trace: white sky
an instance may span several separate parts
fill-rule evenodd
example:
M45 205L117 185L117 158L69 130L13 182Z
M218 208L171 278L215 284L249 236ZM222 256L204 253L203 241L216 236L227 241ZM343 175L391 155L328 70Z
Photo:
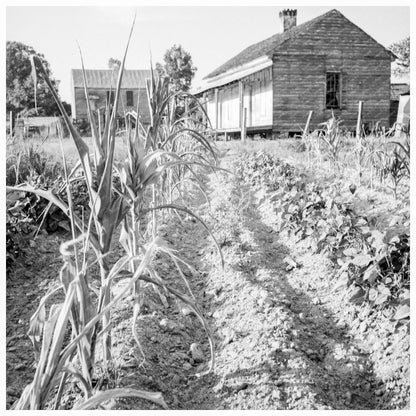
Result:
M69 101L70 97L69 76L71 68L80 68L80 62L77 41L81 47L86 68L97 69L107 67L107 62L110 57L121 59L135 11L137 12L136 24L126 66L128 69L150 68L150 50L153 62L162 61L164 52L175 43L180 44L191 54L194 64L198 69L195 79L194 85L203 77L247 46L281 31L278 13L283 7L297 8L299 24L335 8L385 46L409 36L410 18L409 6L353 7L338 6L333 0L328 6L316 7L299 7L273 2L274 6L256 6L244 4L239 6L227 7L214 6L206 2L204 6L159 6L90 7L84 6L35 6L8 6L6 10L6 39L26 43L45 56L50 63L53 74L60 82L60 94L64 100Z

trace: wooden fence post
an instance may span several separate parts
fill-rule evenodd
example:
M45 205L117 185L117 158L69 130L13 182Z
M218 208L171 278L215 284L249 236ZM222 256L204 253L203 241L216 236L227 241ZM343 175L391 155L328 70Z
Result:
M362 116L363 102L361 101L359 101L358 108L358 114L356 130L356 138L359 139L361 138L361 132Z
M312 109L309 113L305 127L302 138L303 140L309 133L309 129L311 118L313 114L313 113Z

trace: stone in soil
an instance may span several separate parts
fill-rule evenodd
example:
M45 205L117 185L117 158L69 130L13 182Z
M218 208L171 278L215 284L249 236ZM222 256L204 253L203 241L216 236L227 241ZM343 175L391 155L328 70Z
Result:
M185 362L183 365L183 369L187 371L191 370L192 369L192 365L188 362Z
M190 347L190 351L192 358L196 363L205 361L204 360L204 355L198 343L192 343Z
M244 382L236 386L234 390L237 392L242 391L240 390L244 390L248 388L248 383Z

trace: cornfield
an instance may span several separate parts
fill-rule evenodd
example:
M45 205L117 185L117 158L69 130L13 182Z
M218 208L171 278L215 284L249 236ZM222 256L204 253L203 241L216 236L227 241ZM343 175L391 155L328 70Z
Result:
M186 279L183 268L190 267L159 235L160 225L177 211L191 216L210 232L204 221L185 204L186 190L193 186L202 191L204 187L199 178L200 171L216 169L217 153L211 142L201 133L201 125L187 116L180 118L175 117L175 103L179 94L170 91L168 78L157 78L152 69L147 85L147 96L151 117L150 125L145 127L137 120L135 128L126 129L124 140L127 145L127 159L116 163L114 156L116 137L116 118L125 61L131 36L131 31L119 73L113 106L107 105L104 128L98 129L88 99L88 87L83 66L85 92L93 140L93 149L89 148L70 120L39 58L32 56L33 71L44 78L60 109L78 151L78 163L70 172L62 151L67 202L56 193L29 185L8 186L8 192L32 192L60 208L70 219L72 240L62 244L60 248L63 264L55 285L44 296L31 319L29 333L37 359L36 372L32 381L24 390L14 409L45 409L52 401L54 409L59 409L62 395L70 378L76 381L83 392L83 400L74 409L89 409L99 407L101 403L113 398L132 396L147 399L167 409L162 394L128 388L100 391L94 385L93 380L97 365L97 351L101 348L104 367L109 366L112 360L111 335L112 318L111 309L128 291L134 294L132 330L138 348L142 351L135 327L143 302L143 285L150 285L163 297L163 293L169 293L187 305L198 317L205 330L211 346L211 358L210 371L214 365L214 342L210 331ZM157 255L171 259L188 289L186 294L166 283L152 264ZM87 188L89 214L88 218L80 218L75 211L71 191L71 183L81 177ZM112 265L109 260L116 235L120 235L120 242L124 254ZM112 286L119 277L129 278L129 284L115 296L110 295ZM49 305L52 296L59 291L65 295L63 303ZM93 285L93 267L97 263L99 267L100 278L98 288ZM211 232L211 238L222 253ZM92 249L94 260L88 255ZM186 99L193 100L188 93Z

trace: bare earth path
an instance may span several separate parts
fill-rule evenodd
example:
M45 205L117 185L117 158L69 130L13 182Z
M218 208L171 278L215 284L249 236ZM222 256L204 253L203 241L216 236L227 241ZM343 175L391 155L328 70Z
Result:
M199 212L214 230L222 247L226 263L223 271L219 266L219 257L207 234L197 222L186 219L162 230L162 237L179 249L180 254L195 267L196 271L185 273L214 333L216 347L214 372L198 379L193 375L207 367L210 356L206 336L197 319L173 299L167 298L165 306L151 288L146 289L145 306L137 327L146 359L144 365L131 331L132 299L128 295L114 311L113 345L115 361L114 370L108 387L127 386L162 392L170 409L365 409L390 408L392 395L376 375L368 348L353 334L345 323L340 296L330 293L331 264L322 256L312 254L274 229L273 214L267 204L260 205L254 191L244 188L234 176L212 175L210 185L211 209L205 204L200 205ZM22 302L16 301L20 288L14 283L8 286L8 396L10 405L31 377L33 360L29 342L23 341L30 309L35 309L36 302L18 319L23 307ZM60 266L59 256L55 256L50 266L43 263L52 256L49 252L42 260L31 255L32 273L45 272L47 267L56 268L49 275L51 280ZM131 399L124 399L107 406L113 409L157 408L147 402ZM161 277L178 286L178 277L172 273L172 265L159 258L158 269ZM204 357L202 363L194 360L189 351L190 345L196 342L200 344ZM44 291L37 278L29 300L36 299ZM80 396L75 387L64 399L69 405ZM295 266L288 264L288 256L295 261ZM12 338L15 333L21 338Z

